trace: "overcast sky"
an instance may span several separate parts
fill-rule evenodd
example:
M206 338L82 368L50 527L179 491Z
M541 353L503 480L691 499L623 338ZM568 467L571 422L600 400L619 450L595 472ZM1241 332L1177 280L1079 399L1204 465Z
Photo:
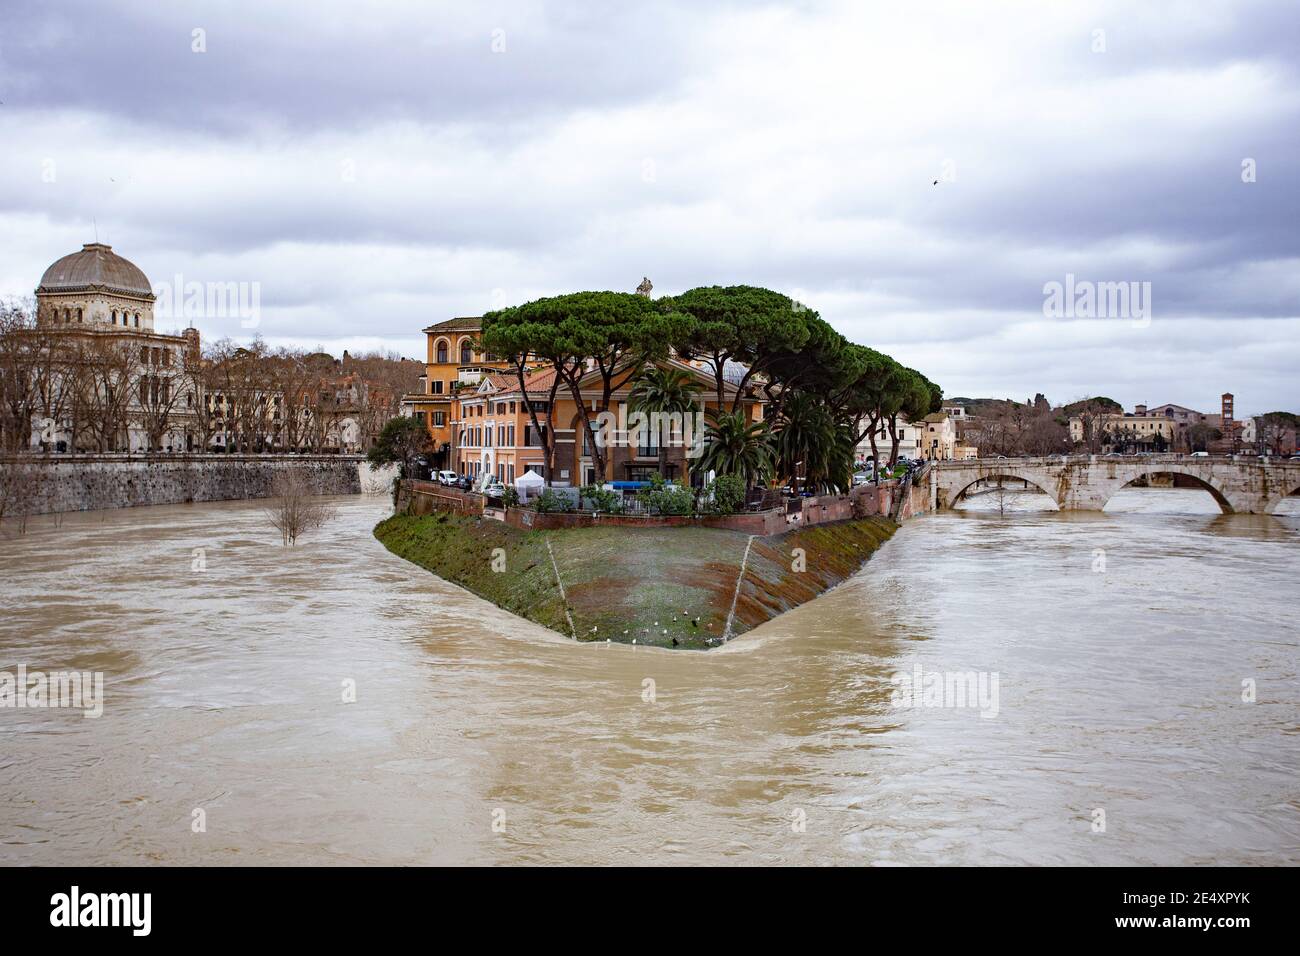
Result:
M703 284L756 283L796 295L848 336L922 370L953 396L1047 397L1058 403L1090 395L1216 410L1220 392L1235 392L1238 414L1300 408L1300 23L1294 2L1084 3L487 3L47 2L4 0L0 31L0 295L30 295L48 263L98 236L144 270L153 282L257 282L261 308L255 330L231 315L195 319L205 338L262 336L272 344L391 350L423 358L423 325L544 295L583 289L632 290L645 274L659 296ZM1151 319L1045 317L1044 285L1076 281L1150 283Z

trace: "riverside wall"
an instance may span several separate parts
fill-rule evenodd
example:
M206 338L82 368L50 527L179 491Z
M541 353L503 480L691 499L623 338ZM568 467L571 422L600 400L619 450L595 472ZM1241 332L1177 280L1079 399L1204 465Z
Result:
M153 505L263 498L271 496L275 476L288 472L304 473L318 495L358 494L362 491L364 459L359 456L270 455L61 455L39 458L22 456L0 458L0 488L5 516L45 514Z

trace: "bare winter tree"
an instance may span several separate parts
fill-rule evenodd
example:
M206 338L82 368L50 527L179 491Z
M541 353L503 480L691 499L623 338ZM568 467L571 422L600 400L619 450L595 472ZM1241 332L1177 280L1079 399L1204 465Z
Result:
M281 533L284 546L293 546L299 537L318 529L333 517L335 508L318 495L305 471L296 467L280 472L274 479L272 485L272 496L265 512L272 525Z
M29 448L31 438L33 401L35 317L33 311L20 301L0 301L0 448L11 451Z
M1092 454L1101 453L1104 441L1107 423L1110 417L1119 411L1119 405L1108 398L1088 398L1072 405L1081 420L1082 428L1081 444L1083 449Z
M141 347L141 362L135 372L133 388L137 394L138 406L137 416L140 425L147 435L148 451L178 451L184 449L165 446L172 428L174 415L183 405L183 399L186 392L186 379L182 368L173 363L170 350L147 347Z
M86 430L101 452L130 451L129 430L133 391L132 387L136 371L136 358L132 346L125 341L108 338L95 338L84 343L82 370L85 376L82 393L85 403Z

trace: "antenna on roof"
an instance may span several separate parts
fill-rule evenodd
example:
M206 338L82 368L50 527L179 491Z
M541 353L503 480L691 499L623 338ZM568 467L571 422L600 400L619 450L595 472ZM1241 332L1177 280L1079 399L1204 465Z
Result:
M92 222L94 229L95 242L98 243L97 223L96 219L92 216Z

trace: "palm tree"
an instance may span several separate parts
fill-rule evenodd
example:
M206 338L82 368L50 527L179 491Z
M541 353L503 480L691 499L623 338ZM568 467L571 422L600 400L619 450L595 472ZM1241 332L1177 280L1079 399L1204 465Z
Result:
M851 485L855 432L853 425L838 418L823 400L806 392L793 390L786 393L774 418L774 444L778 471L783 476L789 476L797 488L800 467L807 485L816 488L830 486L845 489Z
M705 446L702 456L695 461L695 470L701 472L715 471L720 475L740 475L749 488L765 479L772 471L773 459L770 428L767 422L749 423L743 412L721 412L710 410L706 413Z
M695 410L701 386L690 373L683 370L650 365L643 369L635 382L627 402L631 411L649 414L658 413L686 414ZM666 427L658 437L659 474L667 479L667 453L669 434Z
M823 405L807 392L791 391L785 395L775 421L774 449L779 473L790 478L794 487L798 488L800 465L807 481L815 486L826 476L829 452L835 442L836 430L834 421Z

